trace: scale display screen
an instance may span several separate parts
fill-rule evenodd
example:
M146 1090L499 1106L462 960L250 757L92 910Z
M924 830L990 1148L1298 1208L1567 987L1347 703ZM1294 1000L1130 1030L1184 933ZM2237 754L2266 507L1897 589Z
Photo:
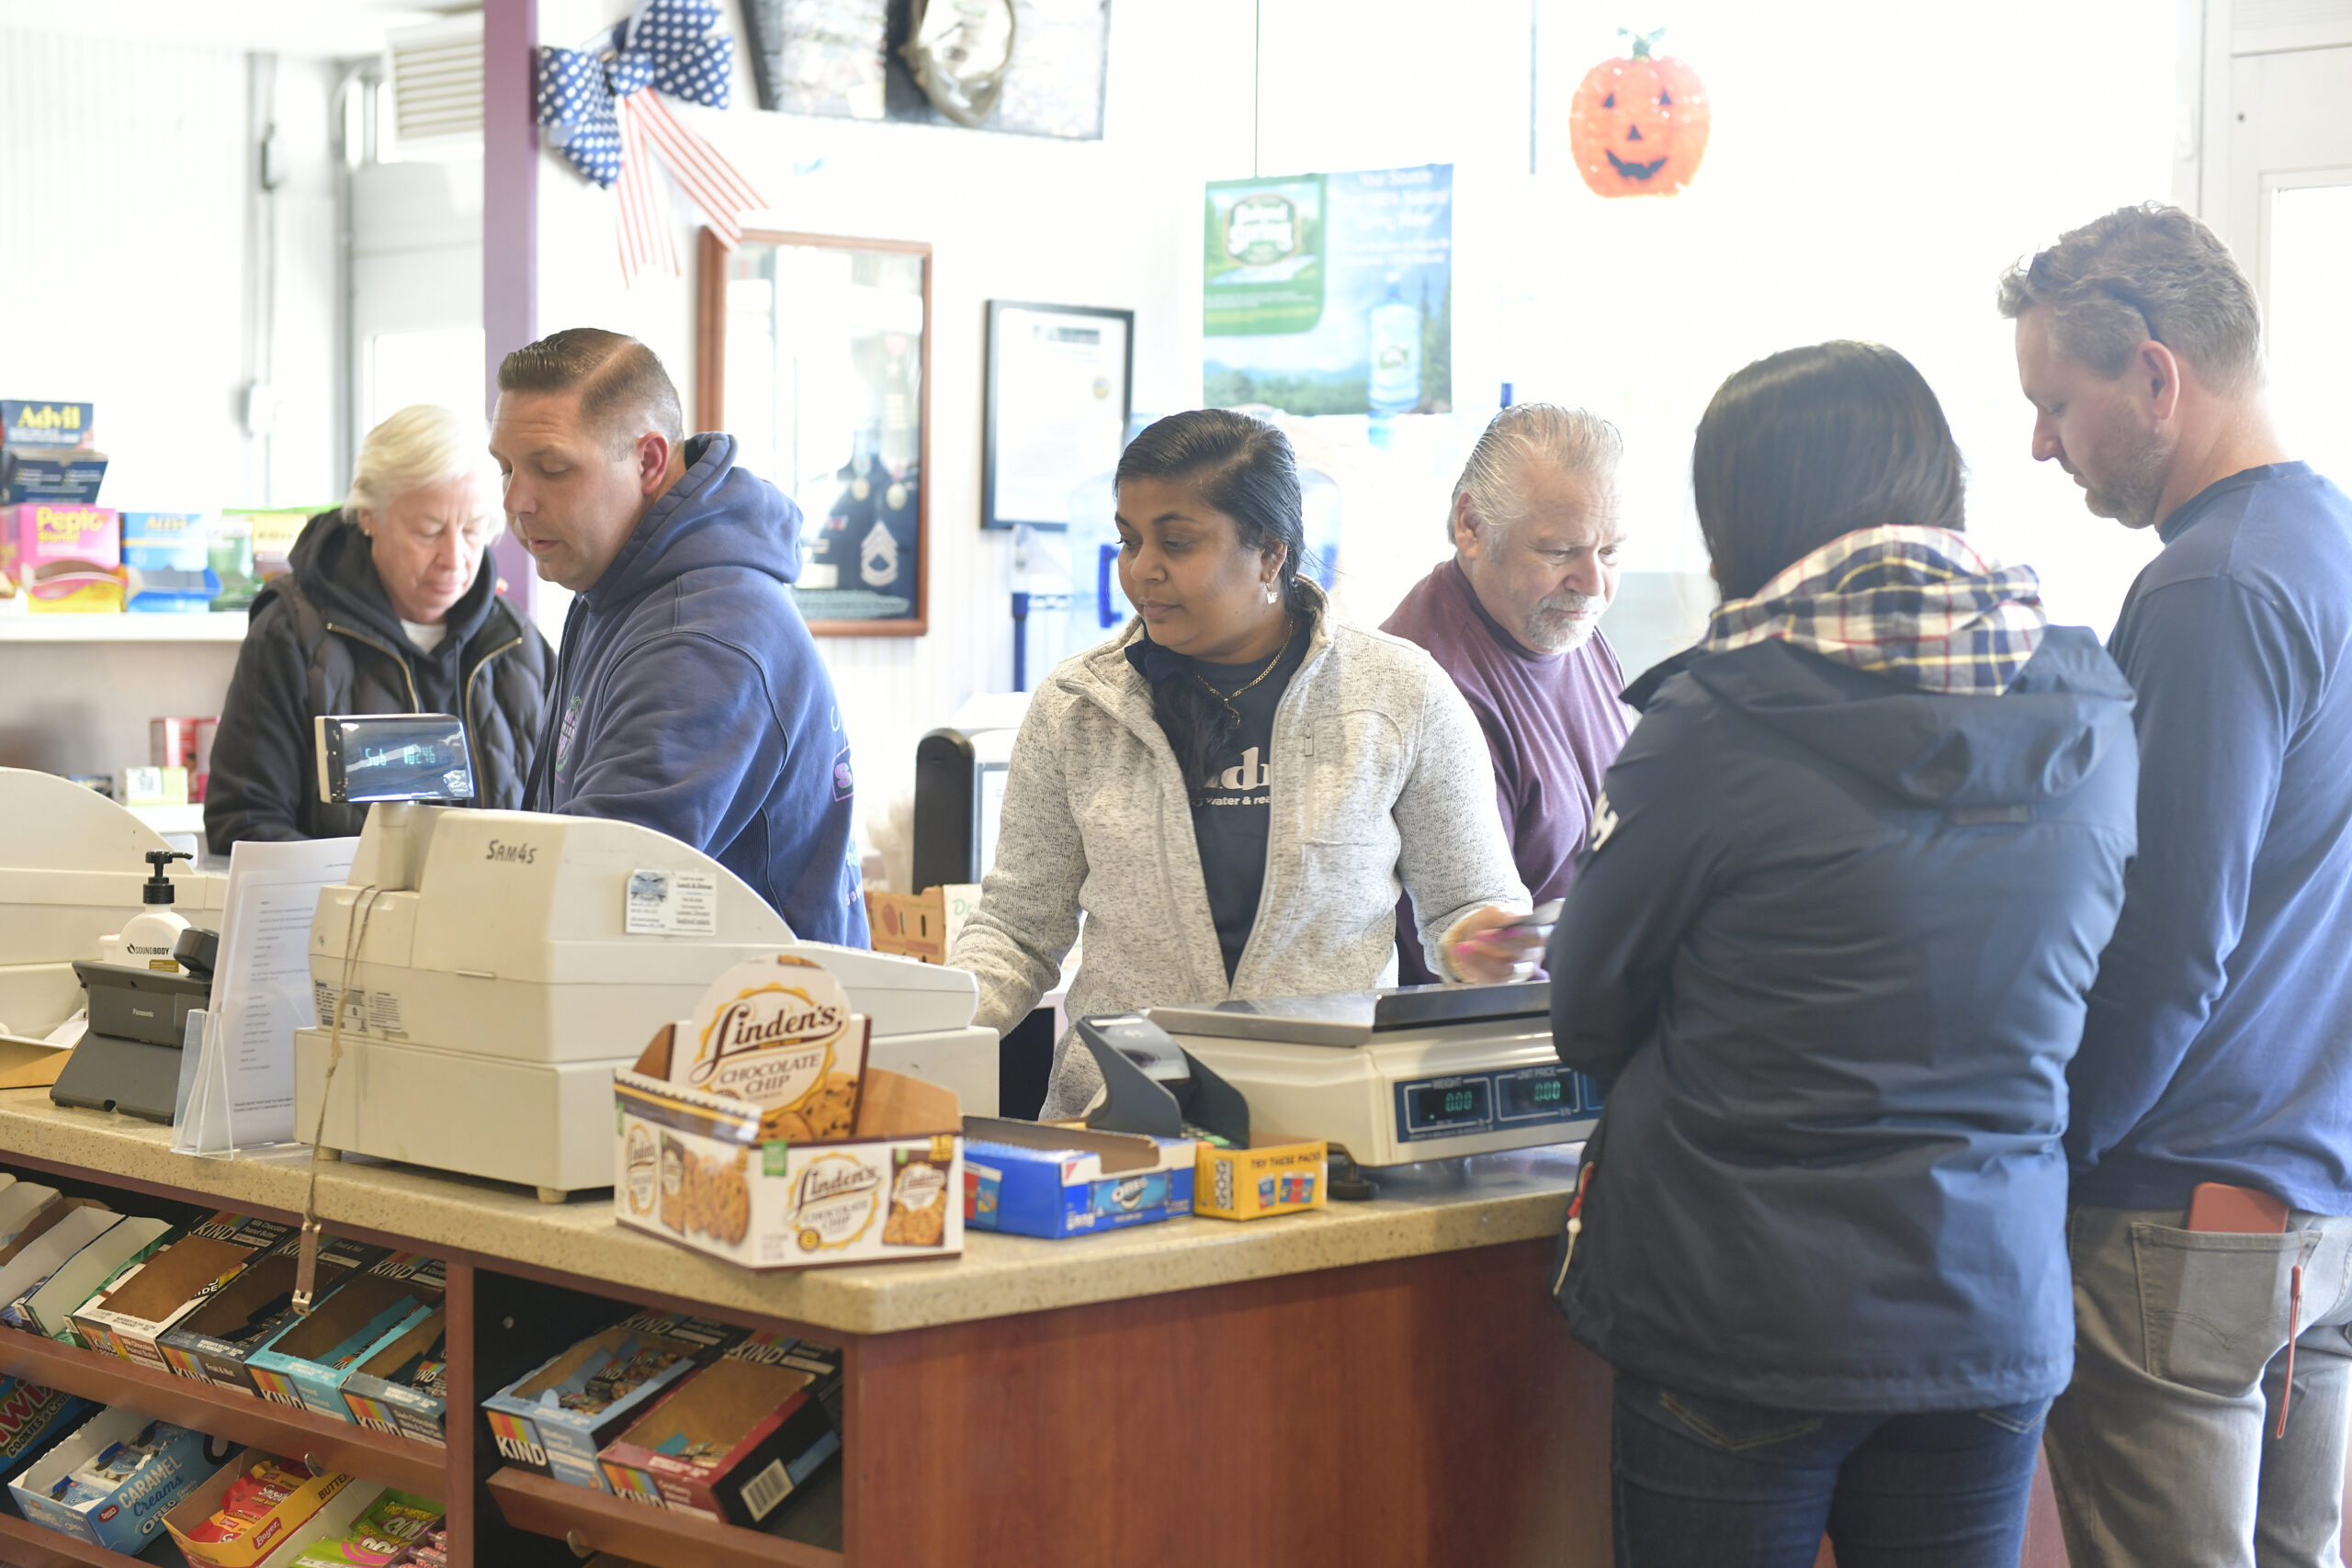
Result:
M1600 1101L1598 1086L1568 1067L1557 1065L1419 1079L1397 1084L1395 1090L1396 1134L1403 1142L1456 1137L1588 1119L1597 1113Z
M1492 1085L1487 1077L1481 1076L1430 1081L1407 1087L1408 1134L1479 1130L1489 1124Z

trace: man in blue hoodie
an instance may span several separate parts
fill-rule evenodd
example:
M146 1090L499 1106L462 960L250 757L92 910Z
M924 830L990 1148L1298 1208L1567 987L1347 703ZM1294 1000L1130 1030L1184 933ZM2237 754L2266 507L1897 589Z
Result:
M526 795L529 809L628 819L707 852L756 889L803 939L866 946L869 933L850 841L854 773L831 682L789 592L801 568L800 511L770 483L735 466L736 441L723 433L684 437L679 397L658 358L640 342L611 332L576 327L506 355L490 446L504 478L504 505L516 538L529 550L542 577L574 591L547 721Z
M2074 1568L2176 1562L2211 1568L2335 1564L2352 1378L2352 502L2281 445L2261 398L2260 326L2255 290L2211 231L2178 209L2122 209L2072 232L2002 280L2001 312L2015 320L2021 387L2037 410L2032 454L2072 473L2094 513L2157 531L2165 547L2132 586L2109 647L2138 694L2139 852L2069 1073L2070 1242L2077 1325L2077 1374L2047 1426L2052 1471Z

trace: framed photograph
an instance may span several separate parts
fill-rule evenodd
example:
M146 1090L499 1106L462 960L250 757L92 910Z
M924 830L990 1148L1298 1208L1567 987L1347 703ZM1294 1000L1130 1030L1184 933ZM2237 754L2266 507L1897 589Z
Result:
M803 515L803 568L792 592L817 636L921 636L927 630L928 512L931 247L923 243L749 231L731 253L706 230L699 253L696 429L733 434L740 466L773 482L797 503Z
M1132 399L1134 312L1124 310L992 301L987 307L982 526L1065 529L1071 520L1073 494L1083 485L1113 471L1123 450Z

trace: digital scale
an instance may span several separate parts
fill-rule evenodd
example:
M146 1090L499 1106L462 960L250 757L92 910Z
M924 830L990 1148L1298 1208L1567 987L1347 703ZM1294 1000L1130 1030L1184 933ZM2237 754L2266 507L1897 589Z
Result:
M1251 1127L1342 1145L1358 1166L1383 1167L1577 1141L1587 1137L1603 1104L1598 1083L1558 1062L1552 1041L1548 980L1482 986L1435 986L1217 1004L1207 1008L1152 1007L1142 1014L1248 1100Z

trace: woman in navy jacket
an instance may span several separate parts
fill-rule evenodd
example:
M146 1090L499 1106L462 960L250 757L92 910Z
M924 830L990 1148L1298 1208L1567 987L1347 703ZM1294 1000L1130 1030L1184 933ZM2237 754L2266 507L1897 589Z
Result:
M1962 537L1962 462L1934 395L1908 361L1882 346L1838 342L1771 355L1728 379L1699 424L1692 465L1697 507L1724 601L1701 643L1635 681L1626 697L1644 716L1611 773L1549 955L1560 1059L1612 1082L1562 1272L1561 1300L1577 1337L1617 1368L1613 1462L1620 1563L1719 1568L1810 1565L1826 1529L1845 1568L1886 1562L1954 1568L2016 1563L2042 1416L2071 1374L2073 1331L2065 1240L2065 1074L2133 850L2137 767L2128 685L2088 631L2046 625L2032 571L1991 564Z

